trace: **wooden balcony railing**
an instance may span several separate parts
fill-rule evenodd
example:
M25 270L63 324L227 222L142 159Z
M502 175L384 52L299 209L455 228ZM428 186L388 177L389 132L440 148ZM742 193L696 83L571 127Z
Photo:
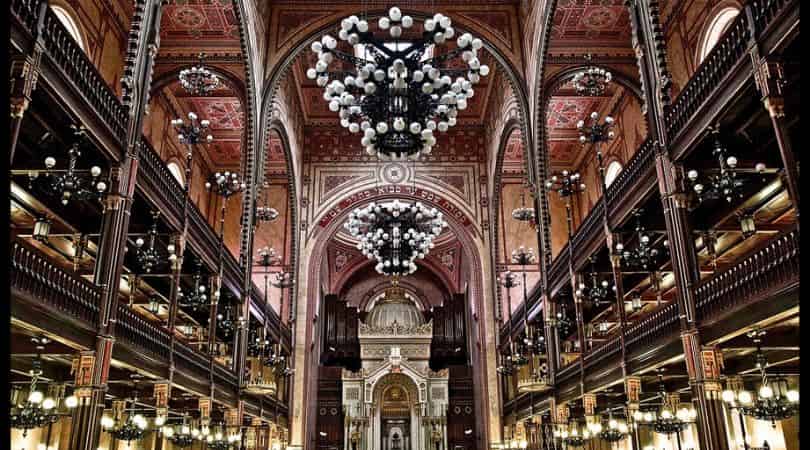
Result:
M745 303L771 294L780 289L798 283L800 271L800 243L798 230L795 229L773 239L764 247L748 255L729 269L701 281L695 289L697 315L699 319L716 317Z
M39 250L22 241L16 240L11 243L10 251L11 255L10 282L11 287L26 293L35 299L63 314L84 323L95 330L99 319L99 312L100 294L97 288L90 282L51 263L48 257Z
M125 126L127 122L127 112L116 95L83 50L76 42L50 7L46 8L41 35L46 49L46 55L59 69L65 73L65 79L71 82L100 118L100 122L110 129L113 135L118 139L119 143L123 143L125 138ZM20 2L30 4L39 10L39 2ZM30 19L30 14L25 12L25 25Z
M11 3L11 14L22 24L24 29L30 34L33 34L36 27L39 16L41 10L40 6L44 3L43 0L13 0Z
M168 360L170 345L170 335L158 325L149 321L139 314L134 311L124 303L119 303L117 313L115 334L116 336L116 341L124 342L151 353L159 358Z
M170 218L172 222L179 224L182 220L182 207L184 199L184 193L182 188L158 154L147 139L141 138L139 150L139 163L137 177L137 184L152 198L159 197L163 200L160 205L162 214Z
M619 173L614 180L611 185L607 187L607 197L612 209L619 207L624 201L624 199L631 198L630 194L638 187L640 180L645 179L645 175L654 170L655 160L655 154L652 140L647 138L640 146L636 152Z

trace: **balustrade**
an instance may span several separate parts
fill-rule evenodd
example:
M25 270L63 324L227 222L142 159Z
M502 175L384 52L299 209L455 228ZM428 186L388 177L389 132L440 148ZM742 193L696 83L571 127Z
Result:
M755 300L772 291L798 284L800 271L800 251L799 232L795 229L772 240L764 247L751 253L728 269L701 281L695 290L698 319L704 319L716 316L750 301Z
M87 324L91 328L96 328L99 318L99 312L100 294L97 288L90 282L75 274L61 268L52 263L46 255L32 246L21 241L13 241L10 248L11 258L10 283L12 288L26 293L35 299L63 314Z

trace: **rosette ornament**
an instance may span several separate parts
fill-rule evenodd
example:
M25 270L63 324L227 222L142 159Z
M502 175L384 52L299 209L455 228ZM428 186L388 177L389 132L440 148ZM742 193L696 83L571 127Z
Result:
M373 32L368 21L355 16L343 19L337 39L327 34L310 46L318 57L317 63L307 71L307 76L325 90L323 96L331 111L338 113L342 126L352 133L362 133L361 142L368 154L384 160L418 159L422 155L430 154L436 143L435 131L444 132L456 125L459 112L467 108L469 100L474 94L473 86L490 73L490 68L481 62L478 54L484 43L466 32L455 39L456 46L441 55L436 54L437 47L454 38L456 32L449 17L438 13L423 22L421 37L417 32L407 33L415 24L415 20L393 6L378 22L378 33ZM329 66L338 59L354 67L353 71L346 71L342 67L330 72ZM463 60L462 68L451 62L459 57Z
M360 241L356 246L366 257L377 261L376 269L379 274L398 276L411 274L417 269L415 259L423 259L434 246L433 242L447 226L442 213L434 208L430 208L419 202L412 203L394 200L391 202L378 204L374 202L365 207L356 209L352 212L344 226L349 233Z

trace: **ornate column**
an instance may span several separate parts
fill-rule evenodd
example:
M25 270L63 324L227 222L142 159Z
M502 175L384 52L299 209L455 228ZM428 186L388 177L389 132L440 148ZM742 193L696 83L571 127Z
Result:
M123 267L125 243L128 231L138 166L138 156L144 112L148 103L152 74L152 68L159 44L159 31L162 2L158 0L137 0L135 4L126 53L124 75L121 81L123 89L122 103L129 112L121 159L117 166L111 172L111 189L105 200L104 211L93 282L100 289L99 318L95 351L95 357L90 384L94 392L88 397L87 414L74 424L71 437L71 450L93 450L97 448L100 431L99 421L103 407L111 356L115 338L115 322L118 306L119 285Z
M635 413L640 409L640 396L642 385L640 376L626 376L625 379L624 387L627 398L627 418L628 424L631 430L631 437L630 435L631 447L634 450L639 450L642 448L639 435L640 429L634 418Z
M712 401L714 384L706 382L703 375L707 371L701 356L701 342L696 322L694 288L699 279L699 268L687 210L687 197L682 185L682 171L671 159L669 144L665 123L665 112L670 105L670 94L671 78L666 65L666 40L660 22L660 2L656 0L631 0L626 3L630 11L633 34L633 45L637 56L644 97L643 108L647 116L656 155L656 170L666 226L679 310L682 340L692 394L698 413L698 430L700 449L705 450L729 450L724 422L715 420L716 408Z
M799 223L799 175L790 137L785 121L784 100L782 89L786 82L784 78L783 65L779 62L770 57L764 57L760 56L758 45L754 45L750 52L753 67L754 77L757 88L761 94L764 107L768 110L781 156L784 169L784 177L789 195L796 211L797 230Z
M32 94L36 86L40 71L40 63L42 54L45 50L41 35L44 23L46 12L49 7L49 1L44 1L38 5L37 22L33 31L33 45L29 52L23 55L17 55L10 60L10 113L11 117L10 132L10 145L9 150L10 166L13 162L15 150L23 117L30 103Z

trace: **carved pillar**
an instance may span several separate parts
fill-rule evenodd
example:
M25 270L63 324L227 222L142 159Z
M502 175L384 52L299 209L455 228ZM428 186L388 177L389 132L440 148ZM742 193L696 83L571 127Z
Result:
M714 423L714 406L711 401L711 395L706 394L703 377L704 369L700 353L700 337L696 327L694 287L699 280L698 263L688 217L686 196L679 185L682 171L677 168L671 158L665 123L665 113L670 104L671 77L666 66L666 41L660 21L660 2L656 0L628 0L633 34L632 42L637 56L644 97L644 106L656 152L656 168L660 195L662 201L677 296L685 358L690 375L690 384L698 413L698 431L701 450L728 450L727 436L723 428L719 429Z
M76 420L72 431L70 448L76 450L93 450L97 448L101 430L99 420L104 403L104 397L115 335L115 322L118 306L119 285L123 267L125 243L128 231L138 166L137 157L141 140L142 120L149 97L153 65L159 43L160 14L162 3L158 0L140 0L135 2L125 61L124 76L121 81L123 89L122 103L128 111L127 134L122 136L124 145L119 165L111 171L112 178L111 189L106 198L94 274L94 283L100 289L99 319L93 368L90 383L93 387L92 395L88 397L87 414Z
M169 333L170 338L169 365L169 382L172 383L175 367L174 351L176 344L175 327L179 306L178 304L179 300L178 295L180 287L180 281L182 274L182 268L184 259L185 241L185 233L172 236L171 241L175 247L175 252L176 258L171 263L171 284L169 295L169 309L166 327Z
M767 57L760 57L758 47L754 46L750 53L753 66L756 85L762 96L762 101L770 116L783 164L787 189L796 212L797 228L799 221L799 177L797 164L795 159L791 141L785 121L783 89L785 82L782 63Z
M640 450L641 448L639 433L640 429L634 418L634 413L639 410L640 404L640 396L642 385L640 376L625 376L625 391L627 398L627 416L628 424L631 430L631 434L630 438L632 450Z
M10 103L10 113L11 117L10 132L10 145L9 150L10 164L13 163L14 155L21 125L24 114L28 107L31 100L32 93L35 88L40 71L39 69L42 51L41 45L37 42L31 55L15 56L11 61L10 82L11 86ZM43 2L43 5L47 6L47 2Z

